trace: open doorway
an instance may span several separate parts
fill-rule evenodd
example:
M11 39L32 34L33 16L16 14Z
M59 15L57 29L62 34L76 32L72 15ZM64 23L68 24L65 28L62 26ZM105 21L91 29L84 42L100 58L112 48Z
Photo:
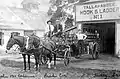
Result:
M89 23L83 24L83 30L86 31L90 32L91 33L95 33L95 30L97 30L100 36L99 35L100 39L100 46L101 50L100 48L101 52L102 53L114 55L115 51L115 22L110 22L108 23Z
M3 40L4 33L2 32L0 32L0 46L4 44L4 38Z

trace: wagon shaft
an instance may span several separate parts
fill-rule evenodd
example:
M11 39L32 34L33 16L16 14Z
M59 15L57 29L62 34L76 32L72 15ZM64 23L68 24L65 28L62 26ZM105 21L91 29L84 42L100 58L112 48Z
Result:
M56 53L43 45L42 46L49 51L54 54L56 54Z

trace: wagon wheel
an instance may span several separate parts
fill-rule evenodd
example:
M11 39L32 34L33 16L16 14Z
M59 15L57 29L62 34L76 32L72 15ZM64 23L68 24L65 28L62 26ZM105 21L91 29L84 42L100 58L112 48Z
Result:
M47 56L43 55L41 55L40 60L42 64L46 64L48 61L48 60Z
M99 53L100 47L98 43L96 41L93 47L92 54L93 59L98 59L99 57Z
M65 66L68 66L70 62L71 53L69 49L68 48L65 52L64 57L64 62Z

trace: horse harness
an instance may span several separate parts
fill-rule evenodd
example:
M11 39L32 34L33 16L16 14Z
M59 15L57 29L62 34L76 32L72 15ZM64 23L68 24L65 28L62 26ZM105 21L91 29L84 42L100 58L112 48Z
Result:
M21 46L20 44L20 52L25 52L26 50L26 46L27 38L25 37L23 37L23 45ZM11 38L15 40L14 41L18 44L20 43L13 37Z

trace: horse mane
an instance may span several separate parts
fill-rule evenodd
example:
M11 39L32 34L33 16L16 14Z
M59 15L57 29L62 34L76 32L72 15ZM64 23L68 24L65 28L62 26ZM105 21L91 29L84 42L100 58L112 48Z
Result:
M16 36L12 35L9 37L14 38L18 38L16 37L20 38L18 37L25 37L23 36Z
M29 36L28 37L34 40L30 42L33 42L34 47L37 48L39 47L40 41L40 37L39 37L36 35L31 35Z
M13 35L11 34L10 38L13 38Z
M20 40L27 40L23 38L26 36L12 36L12 38L13 38L20 42Z
M38 45L44 45L44 46L48 46L49 43L51 45L52 48L54 45L52 41L49 37L47 37L46 38L44 37L43 39L42 37L39 37L35 35L28 36L34 39L34 42L40 42L36 44L34 43L35 44L35 46L38 46ZM36 38L34 39L34 38ZM36 39L36 40L35 39Z

